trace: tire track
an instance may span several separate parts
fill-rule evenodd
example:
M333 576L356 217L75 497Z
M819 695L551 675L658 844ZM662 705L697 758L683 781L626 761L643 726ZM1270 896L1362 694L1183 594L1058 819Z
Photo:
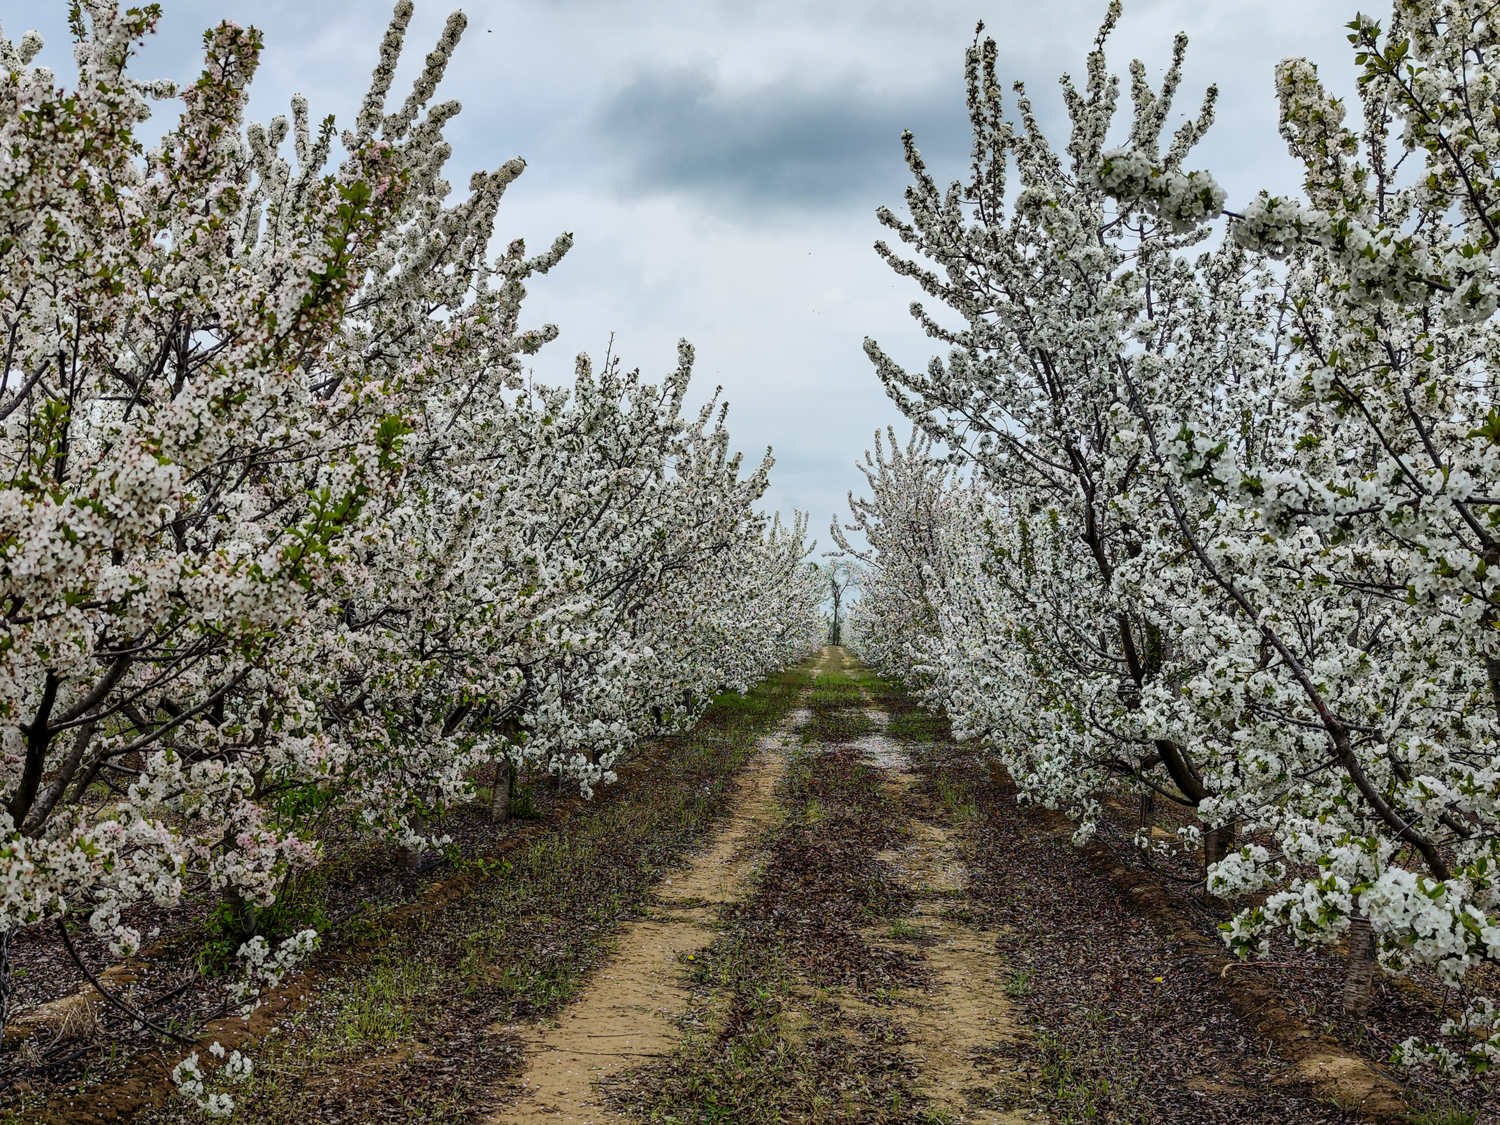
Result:
M881 733L855 743L867 760L885 772L889 788L909 814L909 844L878 854L913 892L917 903L906 937L924 949L933 983L921 996L897 992L892 1013L912 1036L904 1051L919 1065L917 1087L927 1100L924 1108L938 1119L966 1125L1016 1125L1027 1120L1022 1114L981 1108L976 1104L1017 1079L998 1058L1012 1054L1025 1037L1004 991L1011 970L996 956L993 937L964 922L967 876L953 831L916 787L917 778L901 743ZM891 935L873 928L864 935L873 944L891 946ZM867 712L883 731L888 725L888 714L873 708Z

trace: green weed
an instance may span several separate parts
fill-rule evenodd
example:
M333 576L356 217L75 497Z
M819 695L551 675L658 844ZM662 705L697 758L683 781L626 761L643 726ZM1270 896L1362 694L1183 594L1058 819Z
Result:
M955 820L967 820L976 818L978 814L977 806L965 787L951 783L948 779L939 776L936 781L937 796L940 802Z
M274 946L287 937L310 927L323 935L332 925L326 913L326 874L316 869L302 876L302 881L287 890L269 907L257 907L252 904L219 901L203 923L203 935L196 958L197 969L207 978L217 977L231 966L243 944L253 936L260 935Z
M539 819L541 815L540 809L537 805L534 786L530 784L517 785L511 799L510 814L513 818L524 820L532 820Z
M1434 1101L1425 1108L1415 1112L1407 1118L1411 1125L1477 1125L1480 1113L1476 1110L1467 1110L1456 1106L1450 1101L1444 1101L1441 1105Z
M1034 991L1031 981L1035 970L1025 969L1014 972L1005 981L1003 988L1006 995L1014 999L1021 999L1030 996Z
M408 1036L414 1028L413 1007L433 995L438 982L432 970L417 963L384 962L373 969L350 980L340 1002L336 1007L337 1017L333 1032L334 1041L343 1046L378 1045L398 1041Z

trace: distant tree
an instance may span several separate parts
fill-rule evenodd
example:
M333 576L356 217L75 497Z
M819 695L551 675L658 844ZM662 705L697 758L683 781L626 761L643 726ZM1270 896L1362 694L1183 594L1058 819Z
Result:
M820 568L828 598L832 604L832 618L830 634L830 643L836 646L842 643L841 637L843 620L842 608L845 597L850 591L858 589L864 569L857 563L847 558L835 558Z

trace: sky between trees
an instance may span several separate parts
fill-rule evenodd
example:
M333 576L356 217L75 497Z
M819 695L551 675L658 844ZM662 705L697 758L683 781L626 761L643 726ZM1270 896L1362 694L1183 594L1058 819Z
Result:
M690 338L700 355L695 394L725 386L735 439L751 457L771 444L777 457L766 508L809 510L823 549L830 515L846 515L845 492L863 483L853 464L878 425L906 426L885 398L860 345L869 334L909 367L922 365L932 349L905 312L917 289L890 274L872 252L877 205L899 206L906 178L898 136L909 127L941 180L960 174L967 154L961 59L979 18L1000 43L1000 75L1026 80L1052 134L1062 133L1058 74L1079 74L1104 8L1103 0L733 0L470 0L470 29L455 54L441 93L465 105L452 127L451 182L462 189L470 172L522 155L529 168L507 194L497 222L498 247L520 235L538 252L564 229L577 235L567 262L531 286L526 318L558 323L562 337L535 358L539 381L567 383L577 351L602 356L612 335L625 362L657 380L674 367L678 337ZM1321 63L1325 80L1342 94L1352 72L1343 25L1356 11L1347 0L1265 0L1259 3L1131 1L1110 51L1117 69L1139 56L1158 80L1179 28L1191 36L1181 106L1194 109L1207 82L1221 85L1218 121L1197 156L1229 190L1230 207L1259 189L1295 190L1299 177L1277 134L1272 68L1281 57L1298 53ZM202 30L225 17L263 29L267 48L250 100L253 120L284 113L293 92L307 94L313 114L351 125L391 10L384 0L166 0L162 24L133 73L182 80L197 74ZM71 83L66 2L2 0L0 18L9 35L34 27L48 39L40 59ZM409 42L434 42L456 0L419 0ZM402 60L395 88L403 88L422 63L419 49Z

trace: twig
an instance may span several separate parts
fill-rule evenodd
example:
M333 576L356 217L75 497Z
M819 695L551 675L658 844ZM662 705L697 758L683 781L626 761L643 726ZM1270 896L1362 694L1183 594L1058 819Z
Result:
M1234 960L1229 962L1224 966L1219 975L1222 980L1231 968L1240 967L1310 968L1308 966L1293 962L1247 961Z
M145 1008L154 1007L174 998L188 989L198 982L200 976L195 972L184 983L164 994L148 1001L142 1006Z
M442 853L438 853L435 858L420 862L418 866L409 870L406 875L407 879L412 879L447 863L447 858Z
M23 1068L12 1074L0 1077L0 1091L7 1089L23 1078L59 1067L93 1051L92 1045L73 1050L60 1058L48 1059ZM62 1049L60 1044L48 1050L47 1054L50 1055Z
M72 942L62 918L57 918L57 927L69 955L104 1000L140 1024L183 1045L192 1047L195 1042L155 1023L142 1013L136 1011L106 990L100 982L80 958Z

